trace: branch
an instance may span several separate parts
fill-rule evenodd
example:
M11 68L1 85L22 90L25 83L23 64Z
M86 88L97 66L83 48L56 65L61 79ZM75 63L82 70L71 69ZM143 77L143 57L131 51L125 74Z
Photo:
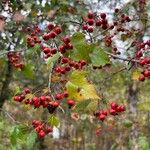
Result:
M134 59L124 58L121 57L111 53L105 51L105 53L113 57L114 58L121 60L130 62L134 62L138 63L139 61Z

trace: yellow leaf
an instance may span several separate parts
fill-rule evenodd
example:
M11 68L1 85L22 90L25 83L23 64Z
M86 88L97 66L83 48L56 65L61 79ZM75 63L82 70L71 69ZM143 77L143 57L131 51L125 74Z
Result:
M69 80L66 85L67 90L69 94L69 98L72 98L78 101L84 100L87 99L97 99L101 98L97 95L95 88L93 84L89 83L87 79L86 78L87 73L84 71L77 71L77 70L73 72L72 73L69 79Z
M138 80L141 73L141 71L137 70L135 70L132 74L132 79L134 80Z

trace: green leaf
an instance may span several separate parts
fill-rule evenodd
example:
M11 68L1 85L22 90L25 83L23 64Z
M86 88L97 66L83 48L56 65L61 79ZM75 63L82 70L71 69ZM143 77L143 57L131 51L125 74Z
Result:
M81 44L85 41L85 35L84 34L80 32L75 32L77 33L74 33L71 39L71 41L75 46Z
M21 92L21 90L19 86L17 84L15 87L14 95L15 95Z
M97 47L96 44L87 43L85 37L86 36L82 33L78 32L76 33L72 36L71 41L73 45L74 49L70 55L70 57L74 60L78 61L82 59L87 60L85 61L90 62L90 59L89 54Z
M26 142L28 150L32 150L35 142L37 138L37 133L33 130L28 134Z
M21 70L23 74L27 77L32 79L34 76L34 66L31 64L26 64Z
M107 54L105 53L103 49L97 48L99 49L95 49L91 55L90 53L90 57L93 65L96 66L100 66L103 65L101 66L108 64L109 62L109 58Z
M90 99L86 100L80 101L76 104L74 109L77 111L81 110L85 110L88 105L90 104L91 100Z
M50 115L48 118L48 123L52 126L58 127L59 123L60 123L59 118L53 115Z
M24 125L19 125L12 127L12 128L10 132L10 136L11 144L15 146L18 142L23 143L25 142L27 131L28 133L28 127Z
M123 125L128 128L130 128L133 124L133 122L131 121L132 120L126 119L123 121Z
M59 58L61 56L61 52L60 54L59 52L55 54L51 57L50 57L46 60L48 67L52 64L50 63L56 62Z
M149 150L150 149L150 145L147 138L145 136L141 136L140 138L139 136L139 142L140 150Z

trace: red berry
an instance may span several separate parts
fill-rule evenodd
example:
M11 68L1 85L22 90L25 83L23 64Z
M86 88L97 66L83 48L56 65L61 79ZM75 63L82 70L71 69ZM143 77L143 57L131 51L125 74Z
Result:
M16 101L21 101L21 97L19 96L15 96L14 99Z
M49 34L45 34L44 33L43 38L45 41L49 40L50 36L49 38Z
M120 109L121 111L125 111L126 109L125 105L120 105Z
M100 114L98 117L99 119L103 121L106 117L104 114Z
M96 26L101 26L102 23L101 20L97 20L96 22Z
M82 27L83 30L87 30L88 28L89 27L85 24L83 24Z
M52 48L51 51L52 54L56 54L57 53L57 49L56 48Z
M44 137L46 135L44 131L42 130L37 134L41 137Z
M91 26L89 27L88 27L87 31L91 33L93 32L93 27Z
M115 110L118 106L118 104L114 102L111 103L111 108Z
M106 18L106 14L105 13L101 13L100 16L103 20L104 19Z
M139 81L144 81L145 79L145 77L142 73L139 77Z
M73 100L68 100L67 103L69 106L70 107L74 106L75 105L75 101Z
M58 100L61 100L63 98L63 94L59 93L60 94L56 94L55 98Z
M52 31L53 32L48 33L49 38L55 38L56 37L56 33Z
M150 75L150 71L148 70L144 70L143 74L144 74L145 77L149 77Z
M112 109L110 109L109 113L112 115L117 115L116 110Z
M70 94L66 91L64 91L63 96L67 98L69 95Z
M56 34L60 34L62 32L61 27L56 27L54 30L54 31Z
M102 111L101 114L105 115L106 117L108 113L107 112L107 111Z
M54 28L54 24L53 23L49 23L47 27L48 27L49 30L52 30Z
M71 43L69 42L71 41L69 36L67 36L62 39L65 44Z
M91 11L88 12L88 17L89 19L93 19L94 17L94 13Z
M85 66L86 65L86 61L85 60L81 60L79 61L81 65L81 66Z
M143 60L140 60L139 64L141 65L145 65L146 63L145 59L141 59Z
M63 64L64 64L69 62L69 58L65 57L62 57L61 60Z
M49 127L47 127L46 131L49 133L53 131L53 128Z
M92 19L88 19L87 22L89 25L93 25L94 24L94 20Z

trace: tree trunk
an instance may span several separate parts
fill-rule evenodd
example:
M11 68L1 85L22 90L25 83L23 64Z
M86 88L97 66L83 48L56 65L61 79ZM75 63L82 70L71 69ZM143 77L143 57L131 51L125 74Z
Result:
M138 150L139 150L138 139L139 134L139 130L137 124L138 126L137 118L138 112L137 108L138 98L138 91L139 93L138 83L137 81L133 81L133 80L129 83L128 92L128 102L130 114L133 121L134 122L132 127L131 130L131 137L130 137L132 141L131 149Z
M2 86L0 96L0 108L2 108L5 101L8 97L9 95L9 85L11 81L12 75L12 67L10 61L8 61L5 75L5 79L3 83L2 82Z

